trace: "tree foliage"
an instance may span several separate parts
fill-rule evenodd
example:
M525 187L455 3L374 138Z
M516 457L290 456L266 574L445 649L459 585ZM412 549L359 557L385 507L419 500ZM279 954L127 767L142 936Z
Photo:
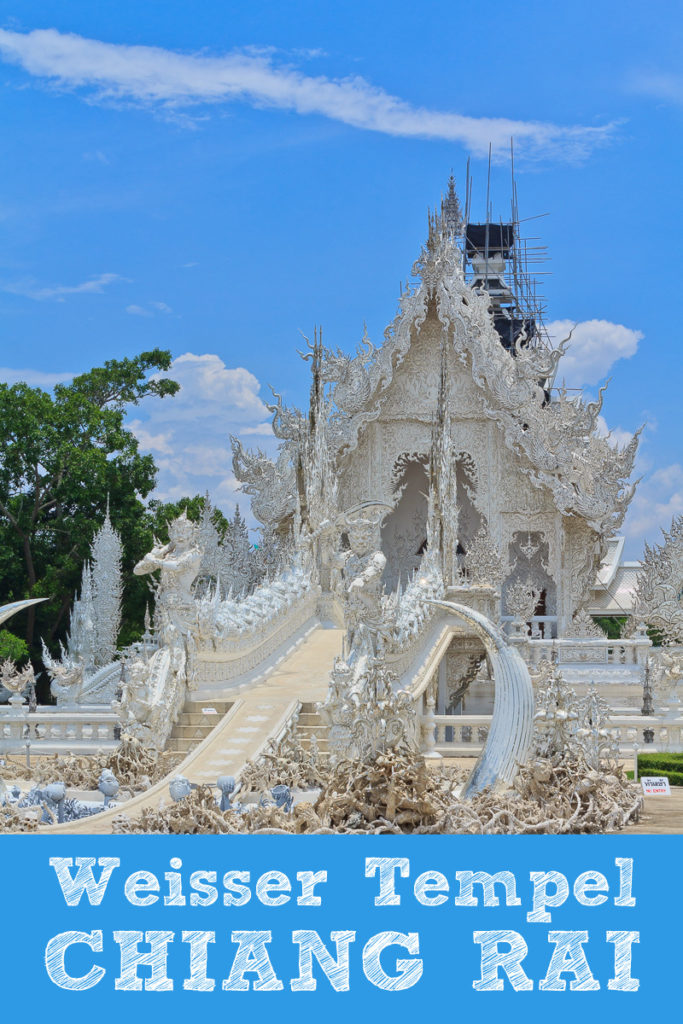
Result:
M155 536L160 540L168 541L168 524L177 517L185 513L192 522L200 524L203 516L207 496L196 495L183 497L174 502L163 502L157 499L151 499L148 503L149 524ZM220 509L213 508L211 514L211 520L218 533L219 537L223 539L230 527L230 523Z
M112 360L57 387L50 393L23 383L12 385L0 384L0 604L29 597L45 597L49 600L24 613L25 637L32 657L36 655L39 634L52 643L65 632L67 615L94 534L102 522L109 496L112 522L124 540L124 578L147 548L152 533L143 501L155 485L156 469L152 456L139 454L137 439L125 425L125 409L149 396L163 397L177 393L178 383L154 375L170 367L171 353L157 349L130 359ZM132 625L124 619L124 630Z
M8 659L16 663L22 662L28 655L28 649L24 640L7 630L0 630L0 663Z
M618 639L621 637L623 628L628 620L628 616L597 616L593 615L593 620L603 631L606 635L608 639Z

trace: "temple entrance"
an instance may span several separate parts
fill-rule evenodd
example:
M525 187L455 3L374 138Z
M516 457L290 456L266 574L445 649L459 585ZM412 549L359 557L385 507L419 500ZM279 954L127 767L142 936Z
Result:
M408 583L414 571L418 567L427 542L427 523L429 480L428 475L428 456L419 454L403 454L396 462L393 473L394 493L400 493L400 497L393 512L388 516L381 530L381 547L387 561L383 578L384 585L389 590L395 590L399 582L404 586Z

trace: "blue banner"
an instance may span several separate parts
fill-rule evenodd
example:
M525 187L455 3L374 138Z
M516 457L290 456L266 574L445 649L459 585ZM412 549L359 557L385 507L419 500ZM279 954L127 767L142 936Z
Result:
M366 1019L418 1020L426 1015L469 1016L510 1011L567 1020L598 1021L613 1013L634 1016L676 1010L680 988L679 938L683 904L681 875L683 836L516 837L269 837L227 836L35 837L7 836L1 840L4 941L2 976L3 1006L33 1017L43 1012L69 1020L145 1022L152 1014L167 1022L184 1021L204 1012L246 1015L249 1021L292 1020L313 1014L325 1022L347 1020L351 1011Z

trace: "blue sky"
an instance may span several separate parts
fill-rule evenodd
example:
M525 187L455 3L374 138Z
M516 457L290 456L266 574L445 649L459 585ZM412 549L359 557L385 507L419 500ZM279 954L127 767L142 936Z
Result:
M612 376L604 407L605 422L621 439L646 422L637 471L644 476L625 527L632 557L683 509L683 470L680 441L681 349L678 300L683 270L683 197L679 184L683 142L683 7L663 1L650 13L642 2L490 2L481 8L462 2L231 3L152 0L83 2L0 2L0 378L48 385L109 358L131 355L156 345L172 349L181 396L133 411L133 426L160 466L160 494L170 497L210 488L228 510L236 498L226 438L233 431L267 444L264 403L270 382L294 405L306 402L307 370L295 354L301 336L322 322L327 344L353 350L366 323L375 343L394 314L400 281L405 279L425 237L427 207L437 203L451 169L462 183L468 153L472 157L474 215L484 214L487 145L494 144L492 192L496 217L509 211L508 138L515 135L521 216L550 215L528 224L553 257L542 285L557 335L567 321L580 323L563 369L567 382L595 394L602 379Z

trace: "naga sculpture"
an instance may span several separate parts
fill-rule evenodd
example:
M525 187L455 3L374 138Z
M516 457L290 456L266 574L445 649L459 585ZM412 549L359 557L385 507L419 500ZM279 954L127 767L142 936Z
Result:
M52 658L43 641L42 648L42 660L51 679L51 692L61 706L65 708L72 708L76 707L82 692L84 677L84 665L82 661L68 652L60 642L60 659Z
M112 705L118 713L123 732L141 740L152 749L163 750L168 738L185 702L187 678L186 666L187 662L185 649L177 644L157 649L148 660L143 656L124 662L123 680L120 700Z
M339 349L335 353L324 347L321 369L321 377L324 382L334 384L334 401L339 414L343 416L352 416L364 409L375 387L373 368L375 360L375 350L365 331L361 342L363 348L359 347L355 357L350 357Z
M292 518L296 510L296 472L290 448L287 443L283 443L283 447L275 462L259 449L252 451L245 449L237 438L231 436L231 442L233 453L233 470L237 479L242 482L242 490L251 497L252 512L260 522L270 529L276 528L279 524Z

